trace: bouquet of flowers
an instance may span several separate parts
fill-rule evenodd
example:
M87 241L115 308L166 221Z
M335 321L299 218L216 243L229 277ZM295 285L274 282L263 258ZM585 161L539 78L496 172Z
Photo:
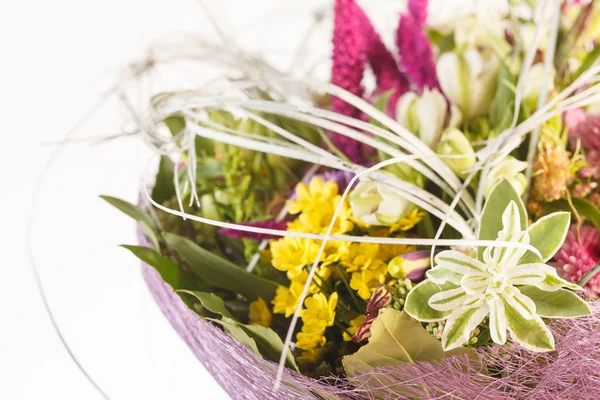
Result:
M593 2L563 1L513 2L488 21L470 14L446 23L428 23L427 0L410 0L399 19L395 47L386 46L356 0L335 0L331 82L292 79L262 64L259 78L248 73L189 91L162 93L153 97L148 112L139 118L140 129L161 155L154 181L144 184L138 206L106 195L104 199L138 221L140 244L125 247L144 262L144 276L164 313L198 357L233 398L244 399L411 399L436 398L595 399L600 388L600 271L600 117L595 108L599 105L600 6ZM366 90L367 77L374 77L374 88Z

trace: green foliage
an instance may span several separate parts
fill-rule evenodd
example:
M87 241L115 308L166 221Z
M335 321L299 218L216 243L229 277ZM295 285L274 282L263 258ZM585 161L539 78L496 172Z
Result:
M203 248L186 238L170 233L165 233L164 236L168 244L176 250L178 254L182 257L194 272L204 281L210 285L228 290L246 297L250 300L254 300L260 297L268 301L273 299L278 284L256 276Z
M158 173L157 173L154 187L152 191L152 199L161 204L165 201L173 197L175 194L174 178L175 168L174 164L168 156L162 156L160 160Z
M480 240L496 240L503 226L502 221L502 214L512 200L517 206L520 215L521 229L525 230L527 223L527 213L524 205L520 197L514 189L512 185L506 180L501 180L492 190L483 208L480 226L479 237ZM483 247L478 247L478 258L482 261L484 249Z
M536 313L542 317L551 318L570 318L588 315L592 312L586 302L581 299L578 295L568 290L562 289L553 292L543 291L534 286L524 286L519 288L520 292L534 301L536 308Z
M439 311L434 309L429 306L429 299L435 294L448 290L454 289L458 287L455 283L448 282L441 284L437 284L429 280L425 280L414 287L409 293L406 299L405 310L408 314L416 318L421 321L428 322L432 322L445 319L450 313L450 311Z
M102 195L101 198L135 220L139 221L144 234L151 242L155 248L159 248L159 244L157 235L158 229L152 217L141 208L126 201L114 197Z
M570 225L570 213L566 212L557 212L541 218L528 228L527 231L530 239L529 243L539 251L543 258L542 260L529 250L519 262L519 264L523 264L535 262L546 262L556 253L564 241L568 232Z
M180 286L180 269L178 265L174 263L169 259L160 255L157 250L148 247L128 245L122 245L122 247L132 252L134 255L147 264L155 268L159 273L162 279L174 289L178 289Z
M511 72L509 67L502 61L499 66L497 89L493 100L490 107L489 118L490 124L498 130L500 131L508 127L512 123L514 109L515 97L516 76Z
M582 198L572 198L571 202L577 213L582 219L591 223L598 229L600 230L600 210L594 204L587 200ZM546 214L551 212L564 211L572 212L573 210L571 206L567 200L560 200L549 203L544 203L543 210Z
M256 354L266 359L274 362L278 362L284 346L283 341L272 329L253 324L243 324L236 320L227 309L222 299L218 296L212 293L207 293L183 290L179 292L188 294L194 296L205 308L214 313L222 316L221 320L211 319L212 321L222 325L225 330ZM287 366L297 371L299 371L292 353L288 351L287 358Z

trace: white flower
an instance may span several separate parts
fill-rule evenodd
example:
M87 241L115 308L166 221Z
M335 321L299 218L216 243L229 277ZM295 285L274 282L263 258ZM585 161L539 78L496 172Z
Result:
M487 113L494 96L497 83L497 74L499 65L497 57L491 52L479 52L473 49L469 49L461 53L453 52L443 53L438 60L436 70L443 91L450 101L458 107L462 113L463 117L467 120L473 117Z
M527 349L533 351L548 351L554 349L554 338L541 317L573 317L591 314L588 305L575 294L562 288L581 289L577 286L558 278L555 269L545 264L562 243L570 221L567 214L556 213L543 219L526 231L521 231L521 215L515 202L511 201L502 214L502 229L498 234L498 241L526 244L530 244L530 233L538 238L551 234L550 247L550 256L542 260L534 255L532 261L525 257L528 250L523 247L489 247L484 252L482 261L456 251L443 251L435 257L436 266L426 273L428 279L415 287L407 297L406 311L419 321L430 322L431 313L439 313L438 319L446 320L442 337L443 350L451 350L464 344L469 340L471 332L489 316L489 326L491 338L495 343L504 344L507 339L506 331L511 332L512 339ZM428 299L425 307L414 304L415 299Z
M491 168L486 180L484 187L484 196L488 198L492 190L496 185L496 184L504 179L509 181L519 196L523 195L527 187L528 182L525 176L522 172L527 166L527 162L520 161L511 156L507 156L500 162L492 168Z
M431 89L426 88L420 96L413 92L409 92L400 97L396 107L396 117L399 123L416 135L426 144L431 148L435 148L442 132L447 118L447 104L443 95L436 89Z
M462 176L464 170L472 166L476 162L475 153L470 142L461 131L455 128L450 128L443 133L437 149L437 154L449 156L465 156L462 158L442 158L442 161L450 167L457 175Z
M394 224L404 217L414 208L413 204L384 185L371 181L361 181L349 196L350 203L354 216L366 224L388 226Z

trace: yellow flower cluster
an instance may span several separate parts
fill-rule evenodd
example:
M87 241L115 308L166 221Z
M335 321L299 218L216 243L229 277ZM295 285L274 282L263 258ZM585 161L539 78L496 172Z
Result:
M300 315L303 322L302 330L297 335L296 347L303 350L302 359L306 362L315 362L322 356L322 352L317 350L323 348L326 344L325 331L327 327L333 326L336 312L335 311L338 301L338 295L335 291L328 298L322 293L317 293L306 299L305 304L305 308Z
M333 283L341 280L362 299L368 300L377 286L390 280L387 269L387 263L396 256L415 250L414 246L396 245L382 245L371 243L355 243L339 241L328 241L321 257L314 281L311 284L308 297L301 312L303 323L302 331L297 334L296 346L302 350L302 355L298 358L299 362L316 362L321 360L329 344L324 336L326 328L333 325L338 297L337 291L332 293ZM273 268L285 272L290 282L289 287L279 286L273 301L273 313L280 314L290 317L295 311L308 276L307 270L317 259L320 243L314 240L301 238L285 237L272 241L270 246ZM336 183L315 176L308 185L301 183L296 186L296 198L288 202L289 212L297 215L296 219L288 224L287 231L314 233L326 233L341 198ZM416 208L395 225L376 232L377 227L371 227L354 220L349 204L345 200L331 231L333 235L347 235L356 227L369 229L371 235L386 237L392 232L409 230L423 218L423 213ZM351 340L350 334L354 334L364 319L362 315L349 322L350 326L344 334L344 340Z

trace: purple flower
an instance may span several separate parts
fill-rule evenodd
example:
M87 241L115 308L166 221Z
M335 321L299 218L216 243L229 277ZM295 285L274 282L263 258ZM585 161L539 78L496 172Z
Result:
M218 232L226 236L233 238L248 238L256 240L270 239L277 238L278 236L260 233L250 232L227 228L221 228ZM246 222L240 223L240 225L256 227L269 229L282 230L286 230L287 222L283 221L278 222L273 220L267 220L269 221L251 222Z

